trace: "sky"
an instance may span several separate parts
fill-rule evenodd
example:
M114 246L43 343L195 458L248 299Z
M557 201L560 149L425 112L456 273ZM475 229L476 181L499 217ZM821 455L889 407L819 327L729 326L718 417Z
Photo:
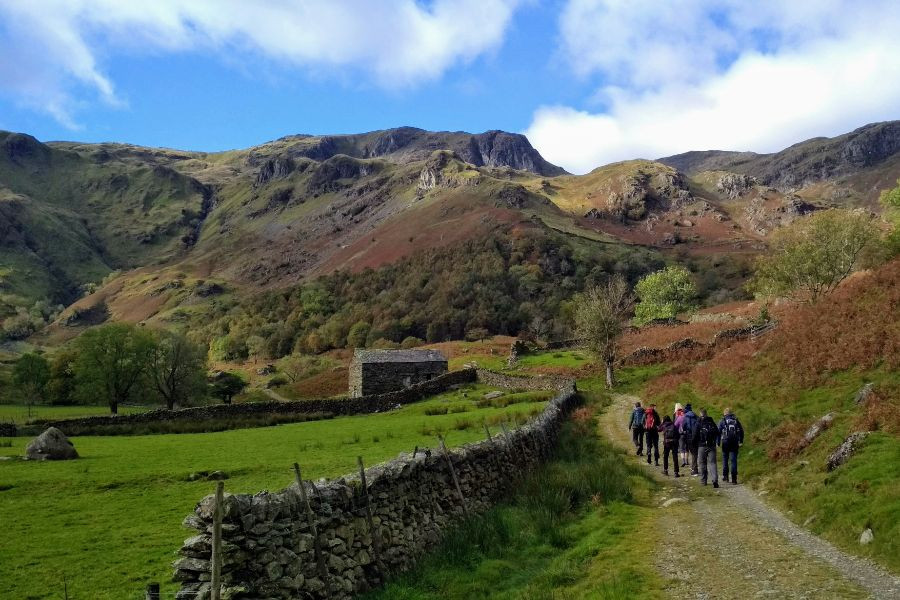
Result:
M871 122L900 118L900 3L895 0L435 0L33 0L0 0L0 129L26 132L42 140L111 141L205 151L244 148L289 134L353 133L407 125L428 129L478 132L495 129L524 133L545 158L577 174L617 160L660 157L690 150L722 149L773 152L804 139L841 134Z

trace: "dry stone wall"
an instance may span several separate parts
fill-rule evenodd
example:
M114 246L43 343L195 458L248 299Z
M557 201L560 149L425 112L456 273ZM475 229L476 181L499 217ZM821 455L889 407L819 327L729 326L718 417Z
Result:
M157 410L128 415L92 417L49 422L46 427L55 427L68 434L89 428L102 431L104 427L114 428L121 425L169 421L197 421L223 419L250 415L285 414L319 414L348 415L384 412L444 391L452 386L476 381L475 370L462 370L448 373L428 381L396 392L352 398L333 398L283 402L278 401L240 404L220 404L174 410Z
M716 334L712 342L706 343L689 338L682 339L674 342L663 348L640 347L620 360L620 365L626 366L638 366L655 364L663 362L682 362L706 360L710 358L718 351L729 346L734 342L749 339L772 330L768 327L747 326L720 331Z
M395 460L365 470L366 490L357 473L322 483L303 482L313 515L310 521L297 483L276 493L225 495L223 524L223 598L349 598L383 583L389 575L410 569L427 550L438 543L446 529L467 516L487 509L510 489L517 478L552 454L562 422L577 400L574 382L548 379L530 382L481 370L477 376L487 384L514 389L557 389L557 393L537 419L505 435L445 452L434 450L398 456ZM212 518L215 500L213 495L202 500L184 523L197 534L185 541L175 565L175 579L183 583L177 598L200 600L209 597ZM372 515L371 526L367 518L367 497ZM313 526L318 534L319 556Z

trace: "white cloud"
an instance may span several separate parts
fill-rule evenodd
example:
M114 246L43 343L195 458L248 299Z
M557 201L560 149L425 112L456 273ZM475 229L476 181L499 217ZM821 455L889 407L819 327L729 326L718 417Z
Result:
M65 125L73 125L72 110L86 90L108 103L120 103L113 81L103 71L101 56L122 50L134 53L202 50L234 55L247 54L319 72L350 69L374 80L378 85L390 88L403 87L438 78L453 65L464 63L498 47L520 0L435 0L427 5L411 0L286 0L262 2L235 0L149 0L46 0L39 2L0 0L0 18L6 31L0 51L0 91L24 103L48 112Z
M604 99L604 107L593 111L563 106L539 107L526 134L544 157L574 172L585 172L602 164L637 157L654 158L689 150L732 149L771 152L812 136L839 134L868 122L900 117L900 57L895 36L900 27L900 9L892 2L849 3L836 0L824 2L715 2L681 1L659 4L637 0L630 2L572 0L560 18L564 52L577 76L602 78L603 83L595 96Z

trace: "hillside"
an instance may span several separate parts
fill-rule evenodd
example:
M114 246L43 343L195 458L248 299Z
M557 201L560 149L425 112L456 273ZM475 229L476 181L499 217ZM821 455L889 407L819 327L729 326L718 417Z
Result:
M215 153L192 152L110 143L40 142L25 134L0 134L0 318L17 320L6 336L20 339L56 315L55 305L70 306L43 342L66 339L78 333L71 325L89 325L105 318L202 325L261 291L288 290L338 271L380 270L431 252L464 256L466 243L489 238L508 248L523 238L569 247L575 270L600 268L639 276L641 266L666 257L690 264L724 265L725 277L713 274L705 287L718 301L743 294L739 289L747 259L764 249L768 233L823 206L865 203L900 174L900 154L896 153L897 128L889 123L868 126L840 138L804 142L775 155L696 153L655 161L629 161L603 166L583 176L573 176L546 162L524 136L496 131L477 134L426 131L408 127L353 135L322 136L294 135L246 149ZM588 280L581 276L572 288L562 274L532 258L539 274L570 295ZM785 176L808 183L799 190L781 189ZM516 333L502 327L493 333Z
M900 363L900 261L895 260L873 272L857 274L826 299L815 305L786 305L774 308L778 325L772 334L734 344L703 363L673 361L671 372L650 383L646 394L668 408L676 401L711 408L718 415L727 406L734 408L750 434L742 454L744 479L786 511L790 518L851 552L871 557L896 571L898 564L897 481L900 476L900 407L897 402L900 385L897 368ZM828 466L831 455L854 433L858 450L838 466ZM860 545L858 539L865 528L871 528L875 536L872 544ZM828 416L818 435L811 428ZM681 335L694 336L686 329Z

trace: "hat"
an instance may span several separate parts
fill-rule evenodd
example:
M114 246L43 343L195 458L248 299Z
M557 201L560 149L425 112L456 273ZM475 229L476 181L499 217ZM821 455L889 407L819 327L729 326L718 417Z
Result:
M692 406L689 402L685 407L685 410L688 411L692 410Z
M675 406L675 410L676 412L679 410L683 410L683 407L681 403L676 403Z

